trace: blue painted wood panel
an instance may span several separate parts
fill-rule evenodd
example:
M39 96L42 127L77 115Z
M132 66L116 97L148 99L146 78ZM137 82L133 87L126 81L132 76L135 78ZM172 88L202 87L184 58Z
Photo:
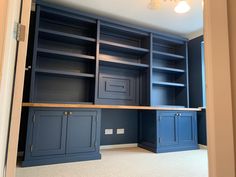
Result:
M67 127L67 147L66 152L69 153L78 153L85 152L96 151L99 145L98 145L96 140L98 135L96 134L97 132L98 121L97 112L91 111L81 111L77 112L75 111L69 111Z
M204 108L202 111L197 113L197 117L198 129L198 140L199 144L206 145L207 145L207 133L206 118L206 111Z
M206 105L205 84L205 72L204 53L203 36L200 36L196 38L189 41L189 80L190 100L190 107L205 107ZM206 115L205 110L200 113L197 114L198 120L197 118L198 126L198 137L199 143L205 145L207 144L206 125Z
M139 105L139 72L134 70L120 69L115 68L111 67L100 67L100 68L99 76L98 97L96 101L97 104L113 104L132 105Z
M196 143L197 141L197 126L196 113L194 112L195 113L186 112L182 112L180 116L177 117L178 126L178 140L179 144L184 145L191 145Z
M31 155L34 156L57 155L60 154L65 154L65 150L66 130L66 122L67 122L66 118L68 118L64 115L63 111L37 111L36 113L35 111L31 120L33 123L32 140L31 151Z
M198 37L189 41L188 45L189 45L189 69L189 81L190 107L201 107L205 106L203 104L204 97L203 99L203 89L202 89L204 86L202 82L202 80L204 76L202 72L202 67L204 64L202 60L201 47L201 43L203 40L203 36L199 36L201 37Z
M178 144L177 125L177 120L175 114L176 113L169 112L171 113L166 112L168 113L159 113L161 114L156 116L158 116L158 128L159 142L160 146L172 146Z

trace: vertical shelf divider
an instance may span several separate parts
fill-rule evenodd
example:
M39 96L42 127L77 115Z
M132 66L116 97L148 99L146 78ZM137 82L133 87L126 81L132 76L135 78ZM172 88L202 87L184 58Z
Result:
M30 95L29 99L31 103L32 102L34 101L35 93L34 91L35 87L35 72L37 56L38 40L39 34L38 36L39 30L40 14L41 10L40 9L41 7L37 5L36 6L36 14L35 27L34 44L33 59L31 69L32 67L31 74L30 91Z
M96 56L95 61L96 59L95 63L96 61L95 66L95 85L94 85L95 87L94 92L95 90L94 98L94 102L96 105L97 101L98 92L99 78L99 63L100 47L100 20L97 20L97 27L96 42Z
M153 69L152 71L153 63L153 33L150 33L150 51L149 66L149 105L153 105L152 100L152 73Z
M186 93L187 104L187 108L189 108L189 80L188 65L188 44L189 43L185 42L185 62L186 60L185 64L186 68L185 66L186 70L185 68L186 80L186 87L187 91L186 89L187 95Z

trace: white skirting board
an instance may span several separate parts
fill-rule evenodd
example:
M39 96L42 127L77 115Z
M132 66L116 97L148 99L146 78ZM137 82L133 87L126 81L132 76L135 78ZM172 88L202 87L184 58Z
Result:
M109 145L104 145L100 146L100 149L112 149L121 148L125 148L138 147L138 144L137 143L134 143L130 144L123 144Z

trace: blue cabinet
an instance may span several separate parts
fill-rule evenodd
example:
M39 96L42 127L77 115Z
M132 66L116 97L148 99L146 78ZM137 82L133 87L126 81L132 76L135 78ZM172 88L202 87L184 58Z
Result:
M159 131L159 139L158 139L160 147L161 146L172 146L178 144L177 131L177 125L176 120L175 113L161 113L158 118L159 121L158 125Z
M68 118L64 115L63 111L37 111L33 114L32 119L32 127L32 143L30 146L31 155L34 157L40 156L64 154L65 150L66 130L66 118Z
M99 136L99 134L97 134L97 126L98 122L96 114L96 111L69 111L68 121L67 126L67 148L66 152L70 154L76 153L87 152L93 152L97 150L99 146L99 142L97 140L97 136Z
M196 112L184 111L176 112L178 111L154 111L151 113L148 111L142 111L140 115L140 125L139 146L146 149L150 150L154 152L165 152L185 150L190 150L198 148L197 137L197 121Z
M31 108L29 113L28 128L26 143L26 147L24 160L22 164L24 166L42 165L56 163L76 161L87 160L100 159L101 157L99 150L100 140L100 110L88 109L68 109L70 110L58 109L35 108Z

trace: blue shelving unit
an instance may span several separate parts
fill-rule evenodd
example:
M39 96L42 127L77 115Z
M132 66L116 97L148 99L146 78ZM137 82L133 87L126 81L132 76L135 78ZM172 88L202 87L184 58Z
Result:
M187 40L179 37L161 33L147 29L88 14L38 1L36 11L34 42L32 53L32 68L31 73L29 102L36 103L104 104L109 105L130 105L188 108L189 104L188 87L188 65ZM99 152L100 138L100 110L88 109L46 108L30 108L29 111L24 166L40 165L63 162L98 159L102 157ZM158 127L164 127L153 120L154 129L149 130L155 131ZM188 123L194 120L194 115L186 114L190 118L185 121ZM145 125L150 123L142 119L142 129L146 131ZM150 114L157 114L152 111L147 116L157 117Z

